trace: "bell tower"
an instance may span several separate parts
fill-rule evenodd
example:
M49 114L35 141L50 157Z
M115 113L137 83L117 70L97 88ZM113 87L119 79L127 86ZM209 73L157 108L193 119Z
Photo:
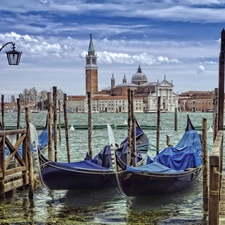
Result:
M86 95L89 91L91 94L95 94L98 93L98 71L97 60L97 56L95 53L94 47L92 39L92 35L90 33L90 40L89 44L88 53L86 56L86 68L85 66L86 72Z

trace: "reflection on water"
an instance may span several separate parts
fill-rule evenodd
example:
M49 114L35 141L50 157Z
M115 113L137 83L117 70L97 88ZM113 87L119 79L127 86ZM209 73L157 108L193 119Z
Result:
M205 216L202 209L202 179L200 178L193 187L182 192L168 195L158 195L143 197L134 197L128 198L120 194L118 188L112 188L104 190L88 191L57 191L51 192L43 187L36 189L33 201L28 200L28 191L16 191L16 193L12 198L0 199L0 224L74 224L82 225L103 224L130 225L137 224L160 225L174 225L178 224L189 225L194 225L207 224ZM186 114L179 114L178 118L179 130L174 132L173 128L174 114L161 114L161 126L165 128L160 131L160 145L162 150L166 146L165 137L168 133L172 144L176 144L182 135L185 128ZM87 131L75 131L69 133L71 154L72 160L79 160L84 158L87 148ZM95 124L106 124L107 122L111 124L123 124L127 114L94 114L93 120ZM108 143L108 139L106 130L94 130L92 144L94 153L96 153ZM140 124L145 124L156 125L156 114L136 114ZM70 121L69 124L87 124L87 114L69 114ZM190 117L194 125L201 125L203 116L208 118L208 124L211 125L212 114L204 114L192 113ZM60 161L66 161L65 138L64 131L62 128L62 142L58 147L58 157ZM37 114L31 116L31 122L45 124L45 116ZM115 133L115 138L118 142L123 140L127 134L127 130L117 130ZM155 145L156 131L146 131L151 143ZM5 115L8 116L6 126L9 122L13 123L14 118L16 122L16 116L9 114ZM150 153L153 158L155 154L154 149Z

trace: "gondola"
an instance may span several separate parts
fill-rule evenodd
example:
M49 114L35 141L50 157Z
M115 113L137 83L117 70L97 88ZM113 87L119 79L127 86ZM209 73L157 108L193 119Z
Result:
M145 196L154 194L171 193L178 192L191 187L200 174L202 161L202 153L201 136L194 128L188 115L187 118L187 125L183 136L175 147L169 146L162 151L148 164L143 166L137 167L131 167L122 162L119 157L115 153L115 169L118 185L121 192L123 194L126 196Z
M116 178L112 165L110 146L107 145L91 160L87 154L85 160L74 162L67 163L63 162L56 162L49 160L45 157L38 150L39 167L39 171L41 180L43 185L47 188L51 190L85 190L92 189L90 190L109 188L117 185ZM137 158L138 165L142 165L146 163L147 154L149 143L148 137L138 125L136 131L136 139L137 147L138 151ZM121 160L125 162L127 154L127 142L128 144L127 137L120 145L116 151Z

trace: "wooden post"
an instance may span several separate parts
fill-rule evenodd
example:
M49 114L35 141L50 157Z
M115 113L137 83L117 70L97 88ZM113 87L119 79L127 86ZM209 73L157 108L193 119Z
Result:
M208 163L207 146L207 120L208 119L204 118L202 120L202 165L203 183L203 207L204 211L208 211Z
M66 143L67 153L67 157L69 163L70 161L70 149L69 144L68 129L68 125L67 110L67 96L68 95L64 94L64 102L63 107L64 111L64 115L65 131Z
M128 137L127 144L128 142L127 147L127 165L130 166L131 164L131 122L132 124L131 115L131 90L129 87L128 92Z
M2 121L2 130L6 129L5 128L5 124L4 115L4 95L2 95L1 98L1 107Z
M210 155L209 160L210 175L209 188L209 193L208 210L209 208L208 217L208 225L218 225L219 223L219 207L220 187L221 175L220 171L222 166L220 163L221 161L220 156L221 158L221 153L223 149L223 131L219 130Z
M54 140L54 149L55 155L54 153L55 158L55 162L57 162L58 155L57 152L57 87L55 86L53 86L53 132L54 136L53 134Z
M135 168L137 164L136 159L136 123L134 113L134 108L133 103L134 105L133 101L134 103L133 98L133 90L131 90L131 111L132 127L132 136L131 134L132 140L132 164Z
M90 159L92 159L92 120L91 105L91 93L89 92L87 93L88 99L88 151Z
M219 59L219 82L218 99L218 130L223 130L224 118L224 63L225 45L225 30L223 29L221 33L221 49Z
M20 100L21 99L17 98L17 107L18 111L17 116L17 129L20 129L20 117L21 113ZM18 140L18 136L17 134L17 138Z
M29 172L29 199L33 199L34 191L34 180L33 175L34 177L33 162L32 151L31 144L30 127L30 121L28 108L26 106L25 110L26 118L26 128L27 126L26 133L26 138L27 146L26 144L27 149L27 153L28 161L27 167Z
M161 100L161 96L158 96L157 107L157 130L156 145L156 152L158 155L159 151L159 147L160 135L160 116Z
M178 123L177 118L177 107L175 108L174 121L174 130L177 131L178 130L178 126L177 121Z
M5 165L4 161L5 153L5 134L4 136L0 136L0 168L2 175L1 179L0 180L0 196L4 196L4 191L5 175Z
M48 104L48 159L51 160L53 159L52 148L52 105L51 92L47 92Z
M58 105L59 109L58 120L59 128L58 126L59 134L59 142L61 142L61 102L62 101L58 100Z
M217 133L218 133L218 88L215 88L215 95L213 101L213 142L215 141Z

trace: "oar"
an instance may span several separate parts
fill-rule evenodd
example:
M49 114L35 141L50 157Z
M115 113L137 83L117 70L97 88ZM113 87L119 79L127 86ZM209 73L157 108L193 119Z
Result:
M111 152L112 168L115 169L115 151L116 149L115 140L112 128L111 127L108 123L107 126L108 131L109 143Z

